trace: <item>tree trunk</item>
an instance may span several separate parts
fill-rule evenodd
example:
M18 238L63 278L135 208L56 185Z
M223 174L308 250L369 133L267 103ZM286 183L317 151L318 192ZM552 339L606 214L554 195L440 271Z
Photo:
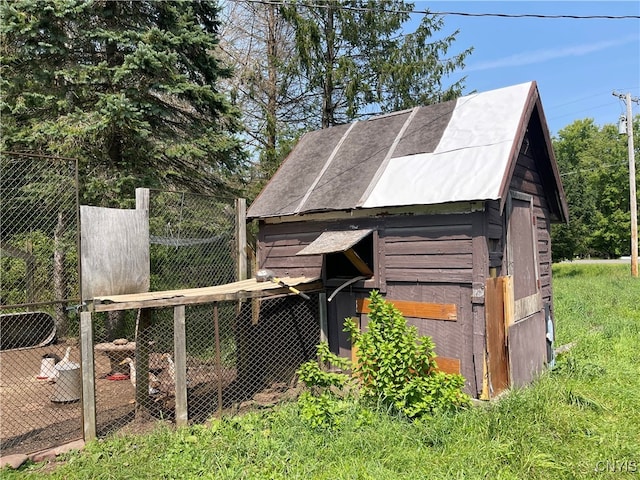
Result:
M327 17L325 27L325 36L327 44L325 55L326 72L324 81L323 96L322 128L327 128L333 125L335 121L334 116L333 93L334 89L333 80L333 72L335 56L335 49L334 42L335 38L334 17L334 9L331 7L327 7Z
M273 4L269 4L267 14L267 56L268 84L266 90L267 94L266 117L266 130L265 134L266 140L266 153L267 175L270 176L275 172L277 157L276 149L277 133L277 99L278 87L277 68L278 48L276 32L277 26L277 19L276 6Z

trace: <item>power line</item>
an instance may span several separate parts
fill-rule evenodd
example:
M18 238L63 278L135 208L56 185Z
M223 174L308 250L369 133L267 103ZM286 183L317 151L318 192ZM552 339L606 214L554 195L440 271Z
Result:
M377 12L407 14L435 15L440 16L486 17L509 18L555 19L575 19L579 20L596 19L618 20L635 19L640 19L640 15L577 15L561 14L557 15L545 14L517 14L495 13L482 13L460 12L446 11L438 12L426 10L400 10L366 7L357 7L346 5L312 4L296 3L288 2L281 0L276 1L266 0L228 0L235 3L239 2L252 3L281 6L298 6L306 8L321 8L339 10L367 12Z

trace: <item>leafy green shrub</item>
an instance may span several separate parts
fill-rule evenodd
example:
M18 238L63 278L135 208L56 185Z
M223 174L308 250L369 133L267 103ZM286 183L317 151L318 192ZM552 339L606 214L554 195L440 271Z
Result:
M304 363L297 372L299 378L309 390L303 392L299 398L298 403L301 417L315 427L329 428L339 425L341 415L346 412L352 402L342 398L348 396L342 392L350 379L349 375L341 371L351 369L351 362L332 353L327 343L323 342L317 346L317 361L313 360Z
M368 331L361 332L353 319L346 319L345 330L351 334L352 345L357 349L358 360L353 370L354 376L360 380L362 397L373 399L414 419L430 413L453 411L466 407L470 404L470 398L461 391L465 381L461 375L445 373L437 370L436 358L433 341L428 337L419 337L416 327L407 325L406 320L394 305L385 301L377 291L372 291L370 298Z
M358 400L350 393L352 387L358 386L361 397L394 412L398 412L410 418L418 418L432 413L455 411L470 405L470 398L461 391L465 381L461 375L447 374L438 370L433 341L428 337L420 337L415 327L407 325L406 320L393 304L386 302L378 292L372 291L371 297L368 330L361 333L353 319L345 319L345 330L350 333L353 346L357 350L358 362L354 365L348 360L333 354L325 342L317 346L318 361L309 361L302 365L298 371L299 378L309 389L300 396L298 404L301 416L315 427L334 427L340 424L340 417ZM342 372L352 370L353 378Z

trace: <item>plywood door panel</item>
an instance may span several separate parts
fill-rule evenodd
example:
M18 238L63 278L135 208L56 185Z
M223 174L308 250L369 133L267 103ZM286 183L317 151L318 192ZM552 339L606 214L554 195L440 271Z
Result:
M510 198L510 204L507 235L508 273L513 278L514 300L517 301L539 293L539 279L537 259L537 243L536 228L534 224L533 209L530 197L526 195L511 193ZM516 322L520 318L515 318Z
M491 398L497 395L509 386L508 354L507 350L505 330L504 305L504 287L505 277L487 279L485 290L485 304L487 347L487 364L489 387L489 397Z
M82 295L83 299L91 299L97 296L148 292L150 284L149 229L148 210L131 210L81 206L80 210L81 224L81 259Z
M529 384L536 376L542 372L546 359L546 328L544 314L543 312L539 312L534 315L515 323L509 327L508 339L509 345L509 360L511 384L514 386L523 386Z

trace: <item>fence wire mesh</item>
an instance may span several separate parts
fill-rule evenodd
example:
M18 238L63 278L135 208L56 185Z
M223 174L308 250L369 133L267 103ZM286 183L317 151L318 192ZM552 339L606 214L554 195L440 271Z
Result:
M66 308L79 302L77 231L77 164L75 160L35 155L1 152L0 157L0 447L0 453L7 454L18 451L35 451L82 437L81 412L79 402L79 350L74 339L77 334L77 315Z
M82 437L82 424L79 315L72 307L79 304L77 170L75 161L35 156L2 154L0 192L2 201L0 259L1 267L0 454L33 452ZM185 308L185 336L187 412L189 422L204 421L213 414L234 414L248 408L266 406L297 395L295 371L303 361L313 358L319 335L318 295L311 294L311 301L292 295L192 306ZM147 311L132 310L93 314L97 431L100 437L116 431L141 432L161 421L176 421L176 378L183 374L175 368L175 328L172 308L160 308ZM149 207L151 290L160 291L225 284L238 280L235 201L185 193L151 191Z
M249 409L269 407L281 401L295 399L299 393L295 372L303 362L315 357L315 347L320 338L318 294L311 294L311 301L295 295L268 297L240 302L230 301L186 307L186 371L187 417L189 422L204 422L213 415L232 415ZM174 421L176 417L176 385L181 373L176 370L173 340L173 308L155 310L151 323L139 319L138 349L131 343L115 348L96 360L97 421L99 435L103 436L114 431L144 432L158 421Z
M172 309L155 309L149 318L140 317L140 312L134 311L95 314L97 427L99 436L124 428L135 431L142 429L157 419L175 420L174 322ZM152 191L150 192L149 209L151 276L151 290L158 291L193 288L230 283L237 279L237 259L236 214L234 200L183 193ZM193 378L188 379L190 415L208 410L218 397L210 397L205 394L212 381L211 375L222 375L212 367L216 350L214 321L211 306L194 306L186 309L186 339L189 371ZM218 309L221 329L238 317L232 304L219 304ZM231 344L230 335L222 337L222 347L226 356L234 354L236 348ZM123 345L116 345L106 332L119 332ZM225 365L231 361L225 357Z

